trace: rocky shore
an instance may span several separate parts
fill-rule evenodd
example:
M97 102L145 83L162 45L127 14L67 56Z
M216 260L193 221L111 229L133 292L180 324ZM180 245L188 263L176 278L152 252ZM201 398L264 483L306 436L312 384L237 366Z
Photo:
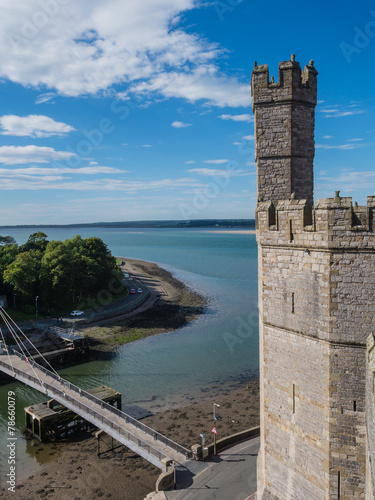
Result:
M119 345L124 344L150 336L175 330L182 327L204 313L207 303L204 297L188 288L185 284L173 277L171 273L154 263L126 258L117 258L126 263L120 267L138 282L144 284L150 291L151 296L148 302L138 310L123 316L119 316L85 326L83 330L88 336L95 350L110 350Z

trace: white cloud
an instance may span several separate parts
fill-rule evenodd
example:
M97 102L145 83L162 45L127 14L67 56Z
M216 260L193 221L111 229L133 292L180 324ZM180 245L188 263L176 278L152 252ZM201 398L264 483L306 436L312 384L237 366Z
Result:
M69 152L61 151L57 151L50 147L40 147L32 145L20 147L12 146L4 146L0 147L0 163L11 165L15 165L29 163L48 163L51 161L70 159L74 154Z
M203 161L203 163L210 164L222 164L227 163L230 161L227 159L217 159L215 160L209 160Z
M150 181L141 181L121 180L108 178L91 180L77 180L71 181L65 178L61 175L52 175L40 176L21 174L14 176L4 175L0 172L1 190L49 190L90 191L110 192L117 191L124 192L132 194L144 191L163 191L189 187L199 188L204 186L191 178L169 179L165 179Z
M329 174L321 173L322 177L317 181L318 188L324 195L332 197L334 191L338 189L345 193L355 193L362 198L364 205L366 202L366 195L370 192L375 189L375 170L370 171L342 171L331 177Z
M225 75L218 70L217 62L223 51L217 44L208 42L204 37L184 30L179 23L180 16L190 10L205 6L204 2L193 0L144 0L137 2L118 0L78 0L65 2L62 6L58 1L42 3L38 0L17 0L17 2L4 1L0 23L0 76L25 86L43 87L54 90L38 96L37 103L49 102L56 94L70 96L95 95L116 85L116 91L127 92L130 88L147 95L157 93L164 98L181 97L193 102L201 99L217 106L247 106L250 102L249 86L240 83L237 78Z
M208 104L220 107L238 107L242 106L247 107L251 104L249 85L239 84L237 79L220 74L215 66L211 65L200 65L199 67L187 72L168 72L161 73L149 79L149 81L135 84L129 90L141 96L149 97L153 95L161 95L166 98L183 98L193 103L203 100Z
M256 162L246 162L246 166L256 166Z
M143 148L151 148L152 146L153 145L145 144L140 146Z
M41 115L30 115L23 117L12 115L3 115L0 119L1 135L8 135L21 137L44 138L54 136L63 136L75 130L73 127L62 122L57 122L51 118Z
M347 141L352 142L356 142L363 141L363 138L352 138L354 139L350 139Z
M189 160L191 161L185 161L185 164L193 164L197 163L193 160Z
M47 93L41 94L36 98L35 103L36 104L42 104L47 102L51 102L51 104L53 104L52 100L56 97L56 94L54 92L51 92Z
M7 177L28 176L35 176L39 175L44 176L50 175L67 174L73 174L77 175L81 174L85 175L108 174L123 174L128 172L126 171L110 167L96 166L86 167L75 168L67 167L59 168L61 167L54 168L32 167L21 168L5 169L0 169L0 177Z
M254 140L254 135L246 135L248 136L243 136L242 138L243 140L252 141Z
M316 144L315 148L318 149L331 150L329 149L346 150L350 150L359 148L365 145L363 144L358 144L352 143L350 144L334 145L330 145Z
M224 120L231 120L237 122L250 122L254 121L254 119L253 115L249 114L233 115L227 114L223 114L218 117Z
M188 170L189 172L205 176L217 176L232 177L236 177L252 175L254 173L252 172L248 172L244 170L239 169L237 170L227 169L229 170L212 169L204 168L199 168L197 169L192 169Z
M330 135L326 135L322 138L325 139L330 139L334 137Z
M326 118L335 118L362 114L366 111L359 109L357 104L351 104L353 105L345 106L333 105L333 106L325 108L318 110L323 113L324 113Z
M233 142L233 145L237 145L235 146L241 145L241 142L235 141L237 142Z
M178 121L174 121L171 125L172 127L177 128L184 128L192 126L192 124L188 123L186 123Z

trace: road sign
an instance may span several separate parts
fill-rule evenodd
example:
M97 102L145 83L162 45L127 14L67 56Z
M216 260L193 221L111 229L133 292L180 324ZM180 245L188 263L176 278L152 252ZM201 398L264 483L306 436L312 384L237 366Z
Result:
M217 434L217 432L216 427L213 427L211 431L212 433Z

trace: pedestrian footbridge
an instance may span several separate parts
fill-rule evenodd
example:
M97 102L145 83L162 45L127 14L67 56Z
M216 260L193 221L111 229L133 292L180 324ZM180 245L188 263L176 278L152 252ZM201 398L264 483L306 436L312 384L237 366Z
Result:
M169 439L136 419L85 391L59 376L53 369L49 370L40 365L25 353L4 347L0 352L0 370L6 374L57 401L97 427L157 467L163 469L163 461L168 458L178 464L187 466L191 458L191 451ZM18 346L22 348L18 341Z

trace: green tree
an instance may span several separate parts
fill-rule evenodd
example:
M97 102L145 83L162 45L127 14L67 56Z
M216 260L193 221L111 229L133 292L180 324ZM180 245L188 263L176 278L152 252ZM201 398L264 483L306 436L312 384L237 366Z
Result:
M12 287L8 284L4 283L3 275L6 268L16 259L18 252L18 245L16 244L10 245L0 246L0 294L5 294L7 295L12 293Z
M23 252L27 252L30 250L38 250L44 253L48 243L47 236L46 234L40 231L30 235L26 243L20 247L20 251Z
M85 245L85 241L81 236L77 235L69 240L64 240L64 245L68 252L70 253L72 262L72 274L73 276L72 291L80 294L80 298L84 294L92 292L95 288L97 278L98 268L97 264L89 256Z
M62 302L65 302L71 291L73 282L73 264L70 251L64 245L62 241L51 241L48 244L41 260L40 277L41 289L41 293L45 302L48 303L58 304Z
M96 290L107 287L112 272L117 272L117 266L115 258L111 254L106 244L99 238L95 237L84 239L84 246L87 253L86 255L96 264L96 281L95 286Z
M1 236L0 234L0 247L3 246L12 245L16 244L16 240L13 237L9 236Z
M31 250L28 252L19 253L14 261L9 265L8 265L3 274L4 282L12 286L14 291L25 297L33 298L37 295L39 295L40 289L40 273L42 256L42 252L39 250Z

